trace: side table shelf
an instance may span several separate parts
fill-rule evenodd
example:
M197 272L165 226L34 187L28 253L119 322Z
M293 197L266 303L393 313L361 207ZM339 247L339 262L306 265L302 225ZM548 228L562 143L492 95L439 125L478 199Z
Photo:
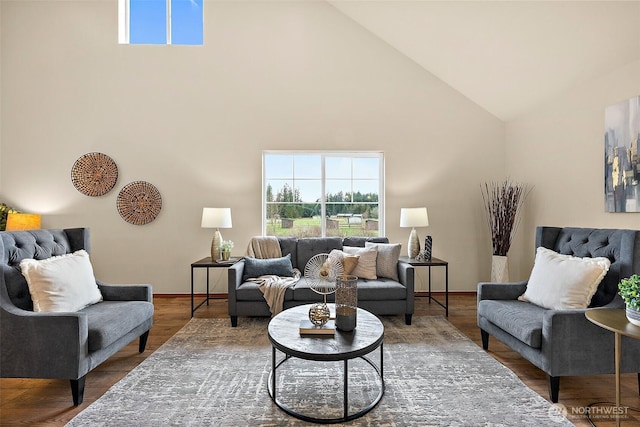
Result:
M403 262L411 265L415 267L419 267L423 266L428 268L428 292L429 304L432 300L445 309L445 316L448 317L448 308L449 304L448 300L449 294L448 271L448 262L444 260L436 258L431 258L431 260L425 261L418 261L414 258L411 258L407 256L399 256L399 262ZM431 290L431 267L445 267L445 300L444 304L433 296Z
M209 287L209 268L227 268L240 260L242 257L233 257L226 261L220 261L214 260L210 257L205 257L191 264L191 317L193 317L195 311L204 304L209 305L210 296ZM194 271L198 268L206 268L206 298L196 306L194 306Z

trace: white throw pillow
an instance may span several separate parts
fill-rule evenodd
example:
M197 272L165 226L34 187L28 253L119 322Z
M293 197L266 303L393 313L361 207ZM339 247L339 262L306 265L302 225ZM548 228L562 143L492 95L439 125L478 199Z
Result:
M377 247L354 247L344 246L342 251L350 255L355 255L359 256L358 262L351 274L363 279L377 279L376 270Z
M399 282L398 267L397 265L401 250L401 244L389 244L381 243L365 242L365 247L377 247L376 273L378 277L382 277L392 279Z
M540 246L536 253L535 261L526 291L519 299L530 302L539 306L550 309L582 309L587 308L600 283L610 268L610 260L604 257L588 258L582 258L560 254Z
M102 300L102 296L96 282L88 253L83 249L70 254L57 256L42 260L28 259L22 260L20 264L21 271L27 282L33 303L35 312L74 312Z

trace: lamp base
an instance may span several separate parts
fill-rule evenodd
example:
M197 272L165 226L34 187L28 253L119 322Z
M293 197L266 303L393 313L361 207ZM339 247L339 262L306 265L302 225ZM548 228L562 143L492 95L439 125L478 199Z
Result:
M223 239L219 230L216 230L216 231L213 238L211 248L211 255L212 261L215 261L220 258L220 247Z
M418 254L420 251L420 246L418 236L416 231L414 227L410 234L408 242L408 256L411 258L415 258Z

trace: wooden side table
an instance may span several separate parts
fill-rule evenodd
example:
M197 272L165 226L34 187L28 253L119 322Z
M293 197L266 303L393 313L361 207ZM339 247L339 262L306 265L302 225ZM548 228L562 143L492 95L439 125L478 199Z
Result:
M242 259L238 257L233 257L226 261L218 261L214 260L210 257L205 257L191 264L191 317L193 317L194 312L205 303L209 305L210 294L209 289L209 268L227 268ZM206 299L198 304L197 306L194 306L194 271L198 268L206 268Z
M448 270L448 262L444 260L436 258L426 261L418 261L414 258L411 258L407 256L400 256L398 261L407 263L415 267L418 266L424 266L428 268L428 292L429 304L432 300L445 309L445 316L448 317L448 299L449 295ZM431 267L445 267L445 303L443 303L431 295Z
M614 332L615 336L615 365L616 387L616 426L620 426L620 371L621 349L621 339L622 335L637 339L640 339L640 328L628 321L624 309L593 309L585 311L585 315L589 321L607 330Z

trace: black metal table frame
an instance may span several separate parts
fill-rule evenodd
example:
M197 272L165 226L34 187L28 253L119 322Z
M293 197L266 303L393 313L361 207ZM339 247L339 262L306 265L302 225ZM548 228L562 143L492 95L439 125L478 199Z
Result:
M448 262L437 258L433 258L428 261L416 261L415 259L401 256L400 261L405 262L415 267L420 266L428 268L428 292L427 296L430 304L432 300L445 309L445 317L448 317L449 297L448 263ZM445 267L445 302L444 304L433 296L432 297L431 285L432 281L431 276L431 271L432 267Z
M214 298L210 298L210 268L228 268L235 262L237 262L238 258L234 258L230 261L226 262L214 262L210 257L206 257L191 264L191 316L192 318L196 310L206 303L209 307L209 300ZM194 270L198 268L206 268L206 298L196 306L194 306Z
M276 379L277 368L294 356L283 352L285 357L278 362L276 355L277 351L276 347L272 344L272 369L268 381L268 388L269 394L273 401L277 406L288 414L304 421L309 422L323 424L332 424L354 420L364 415L373 409L379 403L385 393L383 344L382 340L378 346L380 350L380 367L376 366L374 362L364 355L359 357L369 364L375 371L380 379L381 383L380 390L378 394L369 405L357 412L349 415L348 400L348 361L353 358L345 358L343 361L343 410L344 416L339 418L318 418L305 415L294 410L278 400L276 389ZM309 358L305 360L315 360ZM325 362L324 360L317 362Z

